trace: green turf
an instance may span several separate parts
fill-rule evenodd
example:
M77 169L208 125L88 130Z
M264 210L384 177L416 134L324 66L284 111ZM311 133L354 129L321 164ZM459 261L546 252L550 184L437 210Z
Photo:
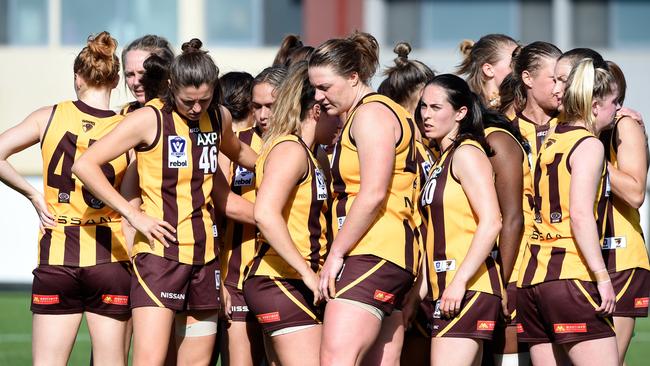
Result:
M14 366L25 365L31 365L31 314L29 310L30 300L30 294L26 292L0 292L0 365L10 365ZM647 365L650 358L650 318L643 318L637 321L636 330L629 349L626 362L628 366ZM90 342L87 327L84 321L82 325L70 359L69 365L81 365L85 366L89 364Z
M0 365L31 365L31 313L29 309L30 303L30 294L25 292L0 292ZM90 354L90 341L87 327L84 320L79 333L73 351L71 355L69 365L88 365Z

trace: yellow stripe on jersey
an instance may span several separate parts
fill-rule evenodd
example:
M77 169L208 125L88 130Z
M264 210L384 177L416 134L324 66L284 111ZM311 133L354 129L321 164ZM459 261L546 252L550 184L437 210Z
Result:
M607 209L605 228L605 236L602 254L609 272L618 272L633 268L643 268L650 271L650 264L641 226L639 210L632 207L612 192L610 196L610 204ZM606 158L614 167L618 168L616 133L619 118L612 129L601 133L600 138L605 147Z
M421 249L415 234L417 229L414 205L417 195L417 165L416 156L415 123L406 110L386 96L375 94L370 94L363 97L359 104L349 115L341 133L332 164L333 191L334 235L339 231L360 189L360 167L357 149L350 129L359 106L370 103L381 103L393 112L401 127L402 135L395 147L395 159L392 176L385 201L370 227L347 255L374 255L387 260L416 275L421 258Z
M255 226L236 222L232 220L227 220L225 232L223 239L223 249L220 253L221 275L224 282L242 289L246 273L256 252L256 242L257 230ZM233 162L230 167L230 186L232 191L251 202L255 203L255 173ZM258 155L264 142L253 127L236 132L237 137L244 143L249 145Z
M318 272L324 263L325 257L327 253L326 224L327 201L328 197L327 185L323 174L314 155L299 137L294 135L290 135L277 138L271 143L271 147L263 154L259 156L256 165L256 190L260 187L263 180L265 163L268 156L274 147L283 142L298 143L302 145L308 158L309 164L308 173L305 178L295 186L282 210L282 215L296 248L314 272ZM301 277L271 246L260 233L259 239L260 243L248 276L271 276L281 278L301 279Z
M51 228L47 228L45 233L39 233L39 264L60 265L85 267L105 263L129 260L124 238L121 229L121 218L119 214L92 195L72 173L71 169L75 160L87 150L89 146L111 131L124 118L111 111L96 109L80 101L67 101L54 106L41 143L41 150L43 161L43 172L44 194L49 210L55 217L57 225ZM123 154L100 168L114 187L119 190L128 162L128 154Z
M167 221L176 229L177 242L166 248L156 240L153 250L147 240L140 232L136 233L132 255L143 253L150 253L185 264L202 265L216 258L215 238L217 234L212 217L213 204L212 197L213 174L217 171L217 157L221 136L221 115L219 110L210 110L201 116L199 121L186 120L174 111L167 112L161 103L152 102L147 108L153 108L158 118L158 131L156 141L150 146L136 149L137 165L143 203L142 208L149 216Z
M531 152L528 157L530 161L531 169L534 169L538 154L541 147L549 132L554 129L558 122L556 117L551 118L548 122L542 125L537 124L526 117L520 113L511 121L519 130L523 137L529 144Z
M439 298L450 283L463 262L469 250L478 226L478 220L460 183L452 174L453 155L459 146L471 146L484 151L480 144L473 140L465 140L457 147L447 149L436 163L423 189L420 202L427 210L428 214L426 250L427 254L429 281L434 301ZM488 256L467 284L466 289L501 296L502 288L498 264L492 257Z
M534 196L530 161L527 157L526 151L522 147L522 153L525 155L522 163L523 183L523 199L522 204L524 220L524 229L521 242L517 252L515 263L510 278L506 280L506 283L516 282L523 258L526 244L528 240L527 235L528 233L532 232L534 219L533 205L534 207L533 196ZM516 138L511 133L504 129L496 127L489 127L485 129L486 137L495 132L500 132L505 133L508 135L519 144Z
M593 275L589 270L580 250L574 239L570 223L569 201L571 180L570 161L571 154L583 140L596 137L583 127L561 125L556 126L555 133L546 140L538 155L538 162L534 174L535 216L533 232L529 234L529 243L526 248L518 280L518 286L526 286L559 279L576 279L586 281L594 281ZM604 163L600 181L594 204L594 213L601 240L604 227L604 216L607 204L605 181L606 167Z

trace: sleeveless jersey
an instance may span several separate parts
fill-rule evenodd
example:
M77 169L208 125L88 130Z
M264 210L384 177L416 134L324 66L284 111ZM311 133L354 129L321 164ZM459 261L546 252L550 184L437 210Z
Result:
M632 268L643 268L650 271L650 266L640 221L639 211L629 205L623 200L615 196L612 191L610 195L610 203L607 208L607 213L605 221L605 237L603 243L603 256L609 272L617 272ZM600 138L605 147L606 159L617 168L617 157L616 130L619 119L611 130L601 133Z
M283 217L296 248L314 272L318 272L323 264L327 253L326 224L325 214L327 210L328 190L325 178L313 154L300 138L294 135L280 137L273 141L270 148L257 159L255 171L256 178L256 190L260 187L264 173L264 164L271 150L280 143L290 141L302 144L309 161L308 173L294 188L282 210ZM250 276L269 276L293 279L301 279L297 271L289 265L271 246L260 233L259 246L249 273Z
M420 203L428 212L428 230L426 247L427 252L429 280L434 300L439 299L446 288L452 280L467 254L478 225L478 220L460 183L453 175L452 168L454 154L457 148L450 148L445 151L434 166L422 191ZM502 288L499 267L495 260L488 255L477 271L467 284L467 290L478 291L501 296ZM465 140L459 146L471 145L485 152L480 144L473 140Z
M417 275L421 252L420 244L416 238L417 225L415 219L414 203L417 198L417 150L415 140L415 124L407 111L388 97L378 94L370 94L365 96L349 115L341 133L340 140L337 145L332 165L334 221L334 237L343 225L348 211L360 189L360 169L357 149L351 133L351 128L355 114L360 105L371 103L381 103L393 112L402 129L402 135L395 147L395 157L392 176L385 201L373 222L348 255L373 255L389 261L402 268Z
M41 143L43 166L44 195L49 209L57 222L55 227L46 229L45 234L39 233L39 264L84 267L113 262L129 260L124 237L121 230L121 216L92 195L71 172L74 161L96 141L111 131L124 118L112 111L95 109L80 101L67 101L54 106ZM128 165L128 154L123 154L100 168L115 189L119 190L123 176Z
M416 140L417 155L416 159L418 166L418 195L419 195L432 169L431 169L434 164L435 159L432 152L427 146L424 141L420 141ZM420 222L418 226L418 234L420 238L420 242L424 245L426 242L427 229L428 213L419 203L417 212Z
M518 287L527 286L559 279L576 279L590 282L595 280L573 236L570 221L569 201L571 178L571 169L569 163L571 155L578 145L586 139L596 137L584 128L562 124L557 126L553 135L549 137L540 150L534 173L535 215L533 230L529 237L518 279ZM602 239L604 227L604 217L608 200L605 181L606 168L604 165L594 204L594 214L599 232L599 238Z
M257 229L254 225L243 224L232 220L225 220L225 233L223 239L223 250L220 254L221 274L225 283L242 289L247 269L255 254ZM250 171L232 161L230 172L230 187L232 191L251 202L255 203L255 189L256 179L254 171ZM255 129L251 127L235 133L242 142L250 146L256 153L260 152L263 142Z
M534 169L536 160L540 149L550 130L556 126L558 121L556 117L551 118L545 125L539 125L529 119L519 112L512 121L512 122L516 128L518 128L521 134L528 143L530 147L531 152L528 156L531 168Z
M150 253L185 264L202 265L216 258L215 239L217 235L217 229L213 221L213 207L212 198L213 176L217 169L217 156L220 144L222 126L220 110L210 110L202 115L198 121L187 120L174 111L166 112L162 109L150 104L157 117L157 136L150 146L136 147L137 166L143 204L141 208L149 216L164 220L176 229L176 243L171 243L168 249L158 242L152 250L146 238L138 231L135 237L133 251L134 256L139 253Z
M120 115L124 116L142 107L142 106L138 101L134 101L129 103L128 103L123 106L120 111Z
M522 262L526 244L528 240L527 235L532 232L533 228L534 215L533 210L534 206L532 177L530 163L527 158L527 154L522 146L522 152L524 155L522 166L523 182L523 200L522 205L524 221L523 235L518 250L512 273L509 279L506 279L506 283L516 282L520 266ZM489 127L485 129L486 137L495 132L500 132L505 133L511 137L519 145L518 141L511 133L504 129L497 127Z

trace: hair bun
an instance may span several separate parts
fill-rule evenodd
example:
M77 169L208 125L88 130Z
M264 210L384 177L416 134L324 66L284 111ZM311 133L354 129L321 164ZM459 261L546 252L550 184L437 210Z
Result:
M202 41L197 38L194 38L189 41L184 43L183 42L181 49L183 53L186 53L201 52L201 48L203 44Z
M470 53L475 43L473 40L466 39L462 41L461 42L459 46L460 51L464 56L468 56Z
M395 47L393 51L397 54L398 57L395 60L396 65L401 66L406 65L408 62L408 56L410 53L412 49L409 43L405 42L399 42Z
M93 35L89 36L87 40L87 46L90 51L95 57L99 58L112 60L115 51L117 47L117 42L108 32L104 31L94 36Z

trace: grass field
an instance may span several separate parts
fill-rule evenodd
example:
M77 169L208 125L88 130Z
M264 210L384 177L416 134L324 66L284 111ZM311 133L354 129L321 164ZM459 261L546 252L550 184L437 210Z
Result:
M0 292L0 365L18 366L31 364L31 313L29 309L31 295L27 292ZM628 366L647 365L650 358L650 319L644 318L637 322L636 333L632 341L626 360ZM88 365L90 352L90 340L85 322L83 323L77 339L68 365Z

